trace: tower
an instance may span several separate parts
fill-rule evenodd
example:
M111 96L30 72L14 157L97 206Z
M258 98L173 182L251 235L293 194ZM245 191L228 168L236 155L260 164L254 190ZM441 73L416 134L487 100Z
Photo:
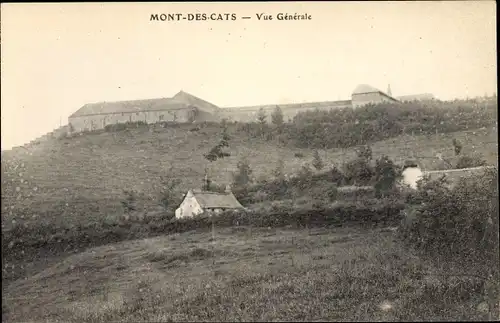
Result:
M392 96L392 93L391 88L389 83L388 85L387 94L390 96Z

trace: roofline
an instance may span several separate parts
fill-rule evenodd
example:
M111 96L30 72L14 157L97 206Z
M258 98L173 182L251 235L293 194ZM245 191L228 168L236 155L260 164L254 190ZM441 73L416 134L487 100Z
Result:
M232 107L221 107L221 111L233 109L236 110L242 110L246 109L251 110L262 108L268 108L270 109L278 107L284 109L301 108L305 108L299 105L309 105L320 104L324 105L333 104L341 106L341 105L346 104L352 103L352 100L339 100L337 101L321 101L305 102L297 103L275 104L266 104L250 106Z
M203 209L239 209L244 208L243 206L239 207L229 207L223 206L211 207L207 207L199 206Z
M400 102L400 100L380 90L375 90L368 92L364 92L352 93L353 97L355 95L366 94L373 93L377 93L381 94L398 102Z
M176 100L174 98L177 94L182 93L186 94L194 98L210 105L216 109L216 110L221 108L215 104L205 100L190 93L182 90L181 90L172 97L172 99Z

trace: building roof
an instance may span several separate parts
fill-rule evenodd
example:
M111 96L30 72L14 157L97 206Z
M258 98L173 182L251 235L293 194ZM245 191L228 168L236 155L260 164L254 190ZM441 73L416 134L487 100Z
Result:
M107 102L102 102L86 104L69 117L75 117L87 115L123 113L132 113L142 111L158 111L183 109L191 107L195 107L203 111L212 112L212 113L219 109L218 107L210 103L183 91L179 91L173 98L162 98L138 100Z
M233 107L226 107L221 109L221 112L255 112L262 108L262 109L267 110L273 110L277 107L281 108L284 113L288 110L298 109L321 108L339 108L351 105L351 100L342 100L340 101L329 101L311 102L297 103L277 104L273 104L253 106Z
M423 94L406 95L402 96L398 96L397 98L402 101L424 100L430 100L435 99L434 95L430 93L421 93Z
M357 86L353 92L352 95L370 93L379 93L397 102L400 100L378 89L367 84L361 84Z
M359 84L354 90L352 94L360 94L367 93L382 92L382 91L367 84Z
M219 107L209 102L199 98L189 93L185 92L181 90L181 91L176 94L172 99L181 102L194 106L203 111L213 113L220 109L219 108Z
M202 208L223 208L238 209L243 207L232 193L222 193L205 191L197 190L191 190L194 196Z
M88 115L122 113L130 113L142 111L152 111L171 110L175 110L189 107L187 103L180 102L171 98L159 98L155 99L135 100L126 101L106 102L102 102L86 104L69 117L75 117Z

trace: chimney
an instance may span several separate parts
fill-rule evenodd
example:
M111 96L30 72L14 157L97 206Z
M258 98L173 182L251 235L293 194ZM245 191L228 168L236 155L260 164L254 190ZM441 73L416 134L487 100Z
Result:
M208 177L208 174L205 174L204 180L203 182L203 186L202 190L205 191L209 191L210 189L210 182L211 182Z
M390 96L392 96L392 93L391 88L389 83L388 85L387 94Z

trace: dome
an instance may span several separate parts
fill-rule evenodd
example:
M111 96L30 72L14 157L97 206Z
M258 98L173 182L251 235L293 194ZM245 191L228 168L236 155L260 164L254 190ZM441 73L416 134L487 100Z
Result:
M352 94L372 93L375 92L381 92L381 91L367 84L359 84L355 89Z

